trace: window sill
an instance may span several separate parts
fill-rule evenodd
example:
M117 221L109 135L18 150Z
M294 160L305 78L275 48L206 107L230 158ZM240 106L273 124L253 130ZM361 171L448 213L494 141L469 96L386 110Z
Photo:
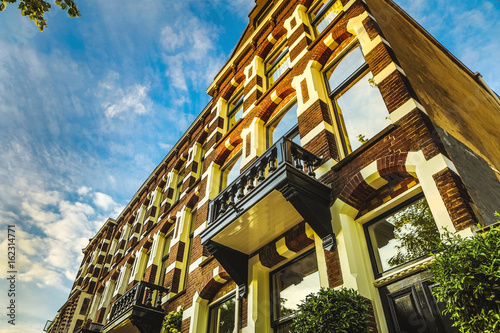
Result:
M274 87L275 87L291 72L292 68L288 68L274 83L271 87L269 87L265 93L253 104L256 106L258 106L261 102L263 100L270 95L271 92L274 91Z
M337 171L339 170L362 154L362 153L370 148L387 135L397 128L397 125L391 124L385 128L380 132L372 138L370 139L351 153L337 163L332 168L333 171Z
M427 266L433 263L435 259L431 256L427 256L421 259L414 259L418 262L408 263L399 268L395 268L398 270L387 275L380 277L373 282L374 286L378 288L388 284L399 279L403 278L423 270L427 269Z

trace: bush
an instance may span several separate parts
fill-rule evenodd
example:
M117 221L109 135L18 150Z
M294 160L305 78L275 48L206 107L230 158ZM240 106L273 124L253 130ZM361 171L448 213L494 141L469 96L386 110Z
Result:
M448 313L461 332L473 333L478 332L500 332L500 229L497 227L468 239L464 239L458 235L446 234L438 248L439 254L435 256L435 262L429 267L434 276L434 281L439 285L433 290L438 301L443 302L446 306L444 313Z
M326 288L322 288L318 294L310 294L299 305L299 312L293 320L292 325L293 332L298 333L361 333L370 332L368 325L368 317L370 313L370 306L366 299L359 295L355 290L343 288L339 290L335 290Z
M183 310L181 308L178 312L174 311L169 312L165 317L163 323L163 332L168 333L180 333L182 321Z

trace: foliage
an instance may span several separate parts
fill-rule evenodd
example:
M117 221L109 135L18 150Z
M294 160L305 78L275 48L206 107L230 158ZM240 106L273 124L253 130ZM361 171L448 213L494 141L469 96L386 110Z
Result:
M309 294L299 305L299 311L291 324L293 332L298 333L361 333L370 332L368 325L368 318L370 311L370 307L367 301L354 290L343 288L336 290L326 288L322 288L318 294Z
M393 215L388 220L394 227L394 239L398 241L396 247L397 252L393 257L388 260L388 264L392 267L397 266L430 253L435 249L440 240L440 235L429 207L425 199L421 199Z
M182 307L179 311L172 311L167 314L164 319L163 324L163 332L168 333L180 333L182 321L183 311Z
M500 227L496 227L467 239L463 239L459 235L446 234L438 249L439 254L435 256L435 262L429 266L434 276L434 281L438 284L433 291L437 299L446 305L444 312L450 315L455 325L463 332L471 333L480 332L500 332Z
M47 25L44 16L45 13L49 12L51 5L49 2L42 0L20 0L18 8L23 16L28 16L37 25L39 30L42 31ZM63 10L67 12L70 17L80 17L81 15L77 6L72 0L56 0L55 3L57 5ZM6 7L8 3L17 3L17 0L0 0L0 11L3 11Z

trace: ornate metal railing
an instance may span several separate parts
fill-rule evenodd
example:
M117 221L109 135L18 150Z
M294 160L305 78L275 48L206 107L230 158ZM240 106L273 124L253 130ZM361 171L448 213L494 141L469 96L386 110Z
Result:
M322 159L316 156L287 138L281 138L263 154L256 160L230 184L212 201L210 209L209 224L214 223L218 218L222 216L231 208L237 210L236 205L254 190L280 169L286 164L295 168L312 177L315 177L314 168L320 164Z
M140 281L114 302L110 314L109 322L113 321L128 311L134 306L140 306L144 308L148 308L153 310L162 311L161 298L163 293L168 292L167 288L142 281ZM156 305L153 305L154 298L156 301Z

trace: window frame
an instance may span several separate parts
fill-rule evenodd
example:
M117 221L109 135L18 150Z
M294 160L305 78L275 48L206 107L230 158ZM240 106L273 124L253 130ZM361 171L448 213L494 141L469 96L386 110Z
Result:
M327 67L323 74L328 97L332 108L339 139L342 152L342 156L341 159L345 158L362 147L360 147L353 149L350 143L352 139L348 135L347 128L344 121L343 112L337 105L336 99L345 93L356 84L367 74L371 71L363 53L362 55L365 62L357 68L345 79L335 87L331 88L327 74L343 61L348 54L352 52L355 48L359 48L360 52L362 53L361 47L358 41L353 41L353 43L345 48L341 54L330 64ZM367 141L371 140L374 136L366 139Z
M299 126L297 117L297 124L291 128L280 137L275 139L274 136L274 131L282 120L291 109L298 105L297 101L294 99L287 104L267 125L266 123L266 144L267 148L268 148L279 140L283 137L287 137L286 138L299 136L299 141L300 139ZM273 135L270 135L271 129L273 129ZM270 142L272 138L272 143Z
M227 131L228 131L234 127L239 120L243 118L243 107L244 97L243 90L241 90L234 94L234 97L230 98L228 102L227 121ZM241 116L239 119L235 119L231 125L231 118L237 114L240 109L241 106Z
M275 302L276 304L274 289L273 279L274 275L300 261L313 253L315 253L316 262L318 275L318 281L319 279L319 272L320 268L318 264L318 260L316 248L313 245L313 247L300 254L295 258L273 270L269 272L269 282L270 304L270 316L271 328L273 332L277 332L280 326L292 321L295 316L296 316L296 312L277 319L275 319ZM318 292L321 287L320 280L318 283Z
M344 12L343 8L321 32L317 28L318 23L322 21L321 18L325 18L328 11L338 0L325 0L324 2L320 1L316 4L313 7L309 12L310 23L313 29L316 36L320 36L323 32L327 30L328 26L335 24L335 23ZM316 14L314 18L312 18L312 11L313 13L322 2L323 4L320 9Z
M266 58L264 62L265 75L266 79L266 84L268 89L272 87L276 81L277 81L281 78L285 71L291 68L290 60L288 67L284 70L280 76L275 79L271 84L270 78L284 63L279 66L279 64L282 60L286 60L290 58L290 51L289 49L286 38L283 42L276 47L276 49L271 52Z
M373 225L381 221L381 220L394 214L408 206L422 199L426 199L425 194L421 191L403 200L387 210L371 218L365 223L363 225L363 229L372 268L375 279L390 275L398 271L408 267L415 263L430 257L430 254L424 255L413 259L404 263L385 270L380 271L379 269L374 247L370 236L368 228ZM439 231L439 226L433 215L434 222Z
M186 290L189 274L190 262L192 253L192 249L194 237L194 233L196 229L197 208L196 210L191 211L189 217L189 234L187 240L186 246L187 250L186 259L186 264L185 268L186 270L184 276L183 286L182 290Z
M174 198L173 202L174 204L178 202L180 199L182 193L182 189L184 182L186 167L184 164L177 173L175 188Z
M229 174L235 166L239 159L242 158L243 153L243 149L240 149L237 153L224 163L221 167L219 192L223 191L229 184L227 179ZM238 172L241 174L241 171ZM225 182L225 187L224 185Z
M232 299L234 299L235 305L234 320L235 318L235 327L236 329L237 319L236 321L237 311L237 304L238 300L236 296L236 289L234 289L229 292L221 297L208 304L208 314L207 333L217 333L212 331L212 327L210 326L213 324L212 319L212 312L213 310L218 308L223 304Z
M164 242L165 242L161 260L159 275L159 279L158 284L162 286L164 286L164 282L166 274L166 270L168 267L168 261L170 254L170 247L173 237L173 229L165 238Z

